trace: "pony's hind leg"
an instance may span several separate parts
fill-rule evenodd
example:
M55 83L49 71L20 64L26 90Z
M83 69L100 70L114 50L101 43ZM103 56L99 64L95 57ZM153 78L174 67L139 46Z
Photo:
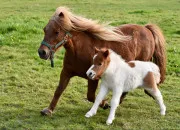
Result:
M108 88L106 86L102 86L101 85L100 90L98 94L92 107L89 112L86 113L85 117L89 118L90 117L96 114L97 110L99 105L105 97L108 92Z
M160 107L160 113L161 115L165 115L166 110L166 106L164 104L162 95L159 89L156 87L157 88L147 89L146 89L154 98L159 105Z

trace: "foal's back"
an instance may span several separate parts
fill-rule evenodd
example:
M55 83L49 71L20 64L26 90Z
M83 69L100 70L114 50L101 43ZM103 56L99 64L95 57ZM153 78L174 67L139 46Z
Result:
M155 80L157 84L160 82L160 74L159 67L155 64L151 62L137 61L130 61L129 64L133 65L131 66L134 71L141 76L142 76L143 80L149 72L152 72L154 76Z

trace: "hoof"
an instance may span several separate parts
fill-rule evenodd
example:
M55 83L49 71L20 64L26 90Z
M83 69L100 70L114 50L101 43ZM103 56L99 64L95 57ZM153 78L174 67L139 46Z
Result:
M162 111L159 113L163 116L166 114L165 111L166 110Z
M106 99L105 101L104 99L100 105L100 107L104 109L104 110L110 108L110 107L107 100L109 99Z
M52 111L50 109L46 108L44 109L40 112L42 114L40 115L47 116L51 116L52 115Z
M163 107L160 111L160 114L164 116L166 113L166 106L164 104Z
M109 104L105 104L102 108L105 110L109 108L110 108Z
M92 117L93 116L88 113L86 113L85 117L88 118Z
M164 116L165 116L165 112L161 112L161 115Z
M97 112L95 112L90 111L86 113L85 117L89 118L97 114L95 113Z
M112 124L112 120L107 120L106 123L107 125L111 125Z

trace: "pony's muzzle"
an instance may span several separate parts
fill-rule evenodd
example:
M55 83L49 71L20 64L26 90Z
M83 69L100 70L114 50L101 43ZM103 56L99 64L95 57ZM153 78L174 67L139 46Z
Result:
M42 49L38 49L38 53L40 57L41 58L47 60L49 58L49 54L47 50Z

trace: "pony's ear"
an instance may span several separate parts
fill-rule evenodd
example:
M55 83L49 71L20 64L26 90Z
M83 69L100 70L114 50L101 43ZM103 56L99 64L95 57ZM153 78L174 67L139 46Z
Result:
M60 19L61 18L65 17L64 16L64 15L61 11L59 14Z
M103 54L103 55L106 59L107 56L108 58L109 52L108 48Z
M95 51L95 53L98 53L100 50L96 47L94 47Z

